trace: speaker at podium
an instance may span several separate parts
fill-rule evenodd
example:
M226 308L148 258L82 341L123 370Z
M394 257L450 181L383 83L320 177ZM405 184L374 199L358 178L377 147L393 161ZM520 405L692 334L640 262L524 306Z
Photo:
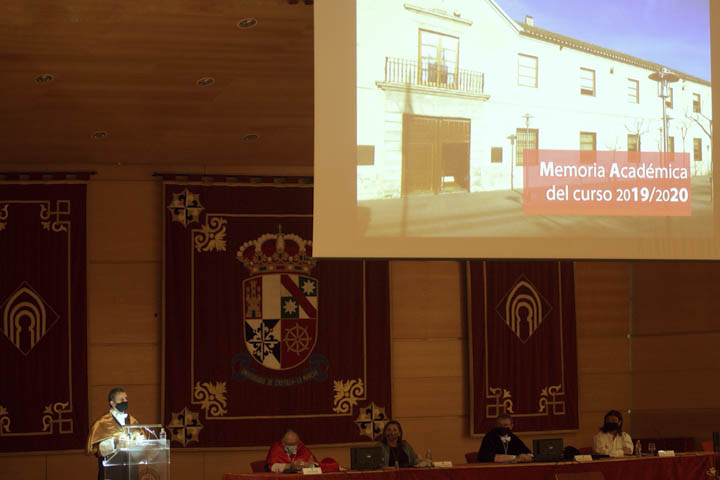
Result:
M106 480L169 480L170 454L169 442L165 436L165 431L162 425L156 424L148 424L146 425L127 425L123 427L124 433L120 440L118 447L114 452L105 457L103 462Z

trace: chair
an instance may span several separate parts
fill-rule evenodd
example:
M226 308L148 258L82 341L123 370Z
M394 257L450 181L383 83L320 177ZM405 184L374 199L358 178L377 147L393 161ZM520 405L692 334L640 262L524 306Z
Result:
M555 480L605 480L604 473L595 471L597 472L568 473L555 473Z
M467 452L469 453L465 453L465 458L468 464L469 463L478 463L477 458L477 452Z
M250 465L252 473L259 473L266 472L266 460L264 459L262 460L258 460L250 462Z
M713 452L713 441L705 441L701 443L703 453L704 452Z

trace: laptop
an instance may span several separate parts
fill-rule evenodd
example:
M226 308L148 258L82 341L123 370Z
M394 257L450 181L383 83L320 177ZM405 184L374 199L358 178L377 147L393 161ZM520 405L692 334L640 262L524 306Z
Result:
M350 449L351 469L354 470L377 470L383 468L384 458L382 447L353 447Z
M536 462L555 462L562 461L564 457L564 453L563 440L561 439L539 439L533 440L533 448L534 456L533 460Z

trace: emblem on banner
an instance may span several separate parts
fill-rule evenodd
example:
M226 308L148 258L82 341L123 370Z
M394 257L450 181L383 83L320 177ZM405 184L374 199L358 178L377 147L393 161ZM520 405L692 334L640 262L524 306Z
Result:
M280 226L277 234L264 234L256 240L247 242L240 247L237 257L252 275L242 283L244 332L246 347L252 358L264 367L274 370L286 370L296 367L309 358L316 344L318 332L318 279L309 275L316 263L310 256L309 247L312 243L294 234L284 234Z
M40 342L60 317L46 301L26 282L22 282L19 287L0 304L0 314L2 318L1 331L20 352L26 355Z
M535 333L543 321L549 314L552 309L550 305L540 294L535 286L523 275L515 283L496 307L496 311L519 340L524 343Z

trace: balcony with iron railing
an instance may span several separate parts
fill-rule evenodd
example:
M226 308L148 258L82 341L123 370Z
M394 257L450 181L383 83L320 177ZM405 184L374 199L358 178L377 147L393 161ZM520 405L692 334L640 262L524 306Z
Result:
M395 90L408 90L413 93L422 93L468 97L485 100L490 98L484 91L484 73L463 69L457 69L445 63L436 63L430 62L418 68L418 61L389 57L385 58L385 76L384 81L375 82L380 89Z

